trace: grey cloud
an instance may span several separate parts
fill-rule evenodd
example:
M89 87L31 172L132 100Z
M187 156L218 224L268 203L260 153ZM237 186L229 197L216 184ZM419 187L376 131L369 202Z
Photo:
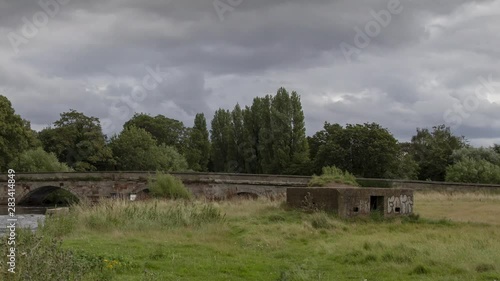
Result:
M105 119L111 134L120 129L124 121L113 111L117 101L128 100L130 118L133 111L163 114L190 124L196 112L204 112L209 119L217 107L231 108L238 102L243 106L250 104L253 97L273 93L281 86L301 93L306 117L307 131L310 135L321 128L324 121L343 124L348 123L379 122L401 140L408 140L418 127L429 127L446 122L442 114L472 94L478 84L477 76L491 76L500 81L500 74L495 63L500 58L498 32L500 1L432 0L417 1L401 0L403 12L393 16L391 21L351 63L347 62L339 46L343 42L354 45L355 27L363 28L373 17L370 12L385 9L389 0L338 1L324 0L305 1L293 0L244 0L220 21L212 1L184 0L161 1L105 0L71 1L60 10L39 33L21 48L16 56L6 35L12 31L19 32L25 17L29 19L41 9L35 0L0 0L0 88L5 88L17 111L34 124L52 123L61 112L71 108ZM482 144L499 140L499 104L482 98L477 109L469 114L457 131ZM130 95L147 74L146 68L158 65L168 73L167 78L141 100L133 100Z

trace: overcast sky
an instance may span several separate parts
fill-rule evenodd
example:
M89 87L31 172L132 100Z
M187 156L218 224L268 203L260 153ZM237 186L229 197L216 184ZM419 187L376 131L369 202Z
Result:
M191 126L195 113L204 112L209 122L218 107L230 109L236 104L249 105L254 97L274 93L282 86L301 95L306 118L307 134L311 135L322 128L324 121L342 124L376 122L387 128L401 141L409 140L417 127L430 127L444 123L453 127L456 134L464 135L474 145L489 145L500 142L500 1L424 0L365 0L361 1L291 0L63 0L0 0L0 92L11 100L17 113L32 122L33 128L40 129L57 120L60 113L71 108L100 118L106 134L118 132L134 112L162 114Z

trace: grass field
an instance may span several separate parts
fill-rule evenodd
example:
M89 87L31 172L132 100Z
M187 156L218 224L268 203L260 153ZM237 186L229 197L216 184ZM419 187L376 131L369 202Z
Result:
M265 200L210 203L198 202L193 203L157 201L128 203L124 202L106 202L98 206L76 206L70 216L49 219L42 232L45 236L60 236L63 241L62 247L95 262L91 270L100 271L85 280L362 280L500 280L500 195L470 194L449 195L434 193L416 194L415 210L421 217L387 221L376 219L345 221L324 213L308 214L285 208L282 202Z

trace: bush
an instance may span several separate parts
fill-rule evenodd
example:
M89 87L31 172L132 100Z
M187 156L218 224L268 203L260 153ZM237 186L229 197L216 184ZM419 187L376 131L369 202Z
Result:
M318 176L314 175L310 181L308 185L314 187L322 187L328 185L326 184L335 183L344 184L354 186L359 186L356 180L356 177L350 173L346 171L345 172L338 168L334 166L328 166L322 168L322 175Z
M149 184L149 189L151 194L156 197L162 197L172 199L190 199L192 196L191 192L185 187L182 181L173 176L169 174L165 174L161 172L157 172L156 180L150 179Z

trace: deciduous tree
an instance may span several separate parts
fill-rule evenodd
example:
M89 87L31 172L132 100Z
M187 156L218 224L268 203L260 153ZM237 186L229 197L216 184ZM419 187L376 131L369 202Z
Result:
M449 127L444 125L434 126L432 131L426 128L421 129L417 127L417 134L411 138L411 153L414 159L419 164L419 180L429 180L442 181L445 179L446 169L449 165L453 163L451 156L454 151L467 146L464 137L457 136L453 135Z
M0 95L0 151L1 155L0 160L0 171L5 171L10 168L7 165L19 157L22 152L37 145L37 141L35 133L31 130L29 122L23 119L18 115L15 112L10 101L4 96Z
M133 171L181 171L187 169L187 162L183 156L173 147L162 144L158 146L155 139L144 129L133 126L125 128L118 136L112 137L110 144L116 163L116 170Z
M144 129L151 134L158 144L164 144L168 146L174 146L179 152L183 153L185 148L184 143L186 136L186 129L183 123L177 120L166 117L163 115L158 115L154 117L147 114L141 113L140 114L136 113L131 119L124 124L124 128L127 128L133 126Z
M77 171L86 171L105 170L112 165L112 153L106 143L106 136L103 134L99 119L95 117L89 117L75 110L68 111L60 114L60 119L54 122L53 127L46 128L39 133L39 137L44 147L45 151L53 153L58 157L59 161L65 163L70 167Z

